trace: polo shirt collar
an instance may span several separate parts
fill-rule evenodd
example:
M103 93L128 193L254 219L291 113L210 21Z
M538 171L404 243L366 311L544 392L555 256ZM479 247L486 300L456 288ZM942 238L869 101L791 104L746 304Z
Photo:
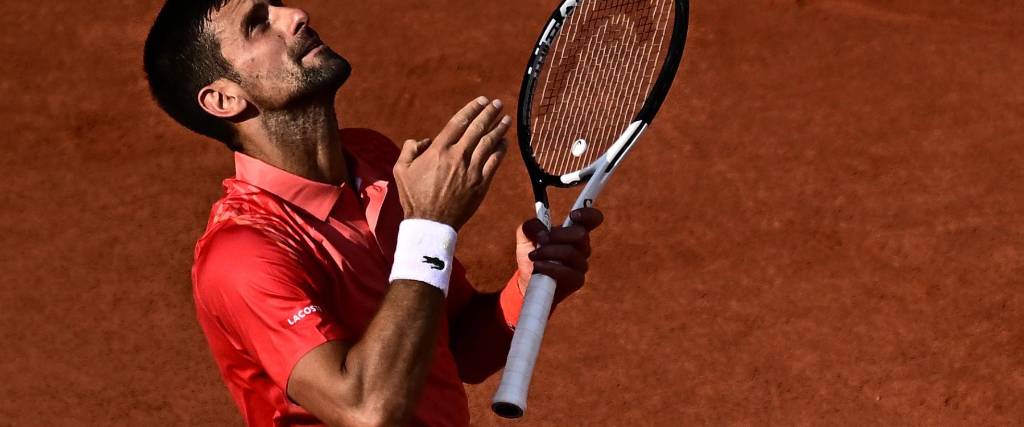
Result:
M234 152L234 160L237 179L261 188L310 213L320 220L325 221L340 197L345 184L339 185L333 185L310 180L275 167L260 160L239 152Z

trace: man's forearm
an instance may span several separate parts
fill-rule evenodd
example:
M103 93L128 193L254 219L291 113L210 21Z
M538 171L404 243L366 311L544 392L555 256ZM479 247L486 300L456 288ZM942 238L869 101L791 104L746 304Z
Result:
M362 403L376 408L395 418L384 424L400 423L414 410L431 364L436 343L444 297L440 289L413 280L396 280L391 285L378 312L368 326L366 332L347 354L344 369L360 386Z

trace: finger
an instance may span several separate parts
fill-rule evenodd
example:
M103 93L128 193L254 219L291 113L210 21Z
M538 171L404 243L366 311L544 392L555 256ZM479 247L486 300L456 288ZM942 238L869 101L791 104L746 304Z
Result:
M472 122L468 127L459 142L467 156L472 155L483 137L501 123L495 123L501 116L503 105L502 101L496 99L489 103L484 109Z
M472 101L465 106L451 118L445 127L438 135L437 140L448 146L452 145L458 142L474 119L489 105L489 100L485 97L481 96Z
M429 146L430 139L425 139L417 141L410 139L404 142L398 159L397 164L405 165L409 164L424 151L427 146Z
M427 139L423 139L416 142L415 153L414 160L427 151L432 144L432 140L428 138Z
M587 256L572 245L560 244L547 244L540 247L529 254L529 258L534 262L546 261L557 262L567 266L581 273L588 271L589 266Z
M570 217L574 223L583 226L586 230L591 231L597 228L604 220L604 215L600 210L590 207L585 207L583 208L577 209L571 212Z
M520 230L523 236L535 244L540 244L547 243L548 237L547 239L548 228L538 219L534 218L525 222L521 225Z
M485 165L493 153L500 149L502 145L507 145L504 137L512 122L511 118L505 114L497 123L493 128L482 137L472 153L471 162L471 168L479 168Z
M579 272L567 266L549 262L535 262L533 266L533 274L543 274L549 276L557 282L556 294L562 294L565 292L572 292L582 287L585 279L585 274Z
M566 227L558 227L551 230L549 236L549 242L553 244L567 244L575 247L586 256L590 256L591 252L589 233L584 227L577 225Z
M581 241L587 237L588 233L584 227L576 225L565 227L553 227L550 234L551 243L567 243L572 244Z
M484 164L482 173L488 186L496 173L507 153L508 146L506 138L500 139L496 148Z

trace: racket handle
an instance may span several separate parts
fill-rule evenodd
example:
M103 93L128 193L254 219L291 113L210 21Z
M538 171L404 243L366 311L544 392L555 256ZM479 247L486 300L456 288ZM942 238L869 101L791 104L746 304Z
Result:
M556 281L550 277L542 274L533 274L530 280L514 334L502 378L492 401L492 410L498 415L505 418L519 418L525 413L528 390L556 289Z

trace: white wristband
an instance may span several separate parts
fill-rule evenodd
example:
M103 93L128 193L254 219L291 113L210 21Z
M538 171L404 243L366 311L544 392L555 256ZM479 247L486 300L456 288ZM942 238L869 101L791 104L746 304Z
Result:
M413 280L423 282L442 290L447 297L454 256L457 233L451 226L433 221L421 219L405 219L400 224L393 264L390 276L390 282L397 280Z

